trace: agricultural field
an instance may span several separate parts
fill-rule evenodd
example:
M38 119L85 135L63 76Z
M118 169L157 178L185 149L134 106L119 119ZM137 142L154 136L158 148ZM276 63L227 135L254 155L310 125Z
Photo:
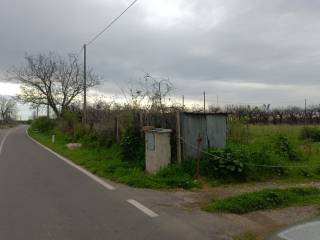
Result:
M292 166L292 168L285 168L287 175L294 180L294 178L300 179L303 178L313 178L320 179L320 130L320 126L316 125L305 126L301 125L249 125L249 140L248 145L253 147L260 146L264 146L267 152L271 147L281 157L277 159L273 159L276 164L287 166Z
M288 180L297 181L312 179L320 179L320 126L286 125L250 125L235 123L237 124L229 124L229 136L227 145L225 149L211 149L205 158L205 161L209 162L209 171L217 178L241 181L258 181L275 178L288 179Z

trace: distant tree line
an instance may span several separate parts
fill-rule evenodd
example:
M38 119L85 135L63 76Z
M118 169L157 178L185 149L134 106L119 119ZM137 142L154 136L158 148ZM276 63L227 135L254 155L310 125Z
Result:
M215 107L213 106L208 109L212 112L227 112L230 119L235 120L244 120L251 124L259 124L257 123L268 124L320 124L320 105L314 105L303 108L295 106L291 106L271 108L271 104L264 104L260 106L240 105L228 105L223 108Z
M25 63L20 67L9 70L9 78L21 84L21 93L16 97L20 102L29 104L37 107L44 107L49 106L58 118L63 117L66 112L77 112L80 117L82 114L81 107L84 79L82 65L76 55L70 55L63 57L53 53L47 53L49 54L25 55ZM113 119L115 115L129 115L123 113L132 111L146 113L158 114L160 118L165 118L166 115L181 111L203 112L203 107L187 107L173 101L174 86L168 78L158 78L146 73L142 80L125 89L121 89L126 102L122 104L114 102L107 103L102 101L97 101L88 108L88 120L89 124L93 125L100 122L104 124L106 119ZM264 104L260 106L240 105L227 105L223 107L213 106L208 106L207 112L225 112L229 114L229 118L235 120L243 120L251 124L263 123L264 124L320 124L320 104L309 106L305 109L300 107L292 106L272 108L270 104ZM13 109L12 100L1 99L2 103L1 117L4 122L13 112L5 108ZM90 69L87 73L87 89L99 84L99 76Z

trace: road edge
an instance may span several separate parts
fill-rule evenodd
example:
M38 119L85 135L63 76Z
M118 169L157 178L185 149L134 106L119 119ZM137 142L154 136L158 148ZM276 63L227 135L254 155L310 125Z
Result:
M82 167L74 163L70 160L54 151L48 147L39 142L30 136L27 128L25 132L27 137L32 141L60 159L69 165L73 167L84 174L85 175L90 178L104 187L109 190L115 190L116 188L90 172Z
M11 129L9 129L5 134L0 144L0 156L2 153L3 147L8 137L11 133Z

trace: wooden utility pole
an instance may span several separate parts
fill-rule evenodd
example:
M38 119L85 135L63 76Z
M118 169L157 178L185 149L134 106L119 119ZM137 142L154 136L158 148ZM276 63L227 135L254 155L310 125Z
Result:
M200 175L200 165L201 151L201 147L202 139L200 133L199 133L197 141L197 145L196 158L196 179L198 179Z
M177 160L178 164L181 164L182 160L181 142L181 134L180 117L180 112L177 112L176 117L176 139L177 155Z
M306 126L307 122L307 99L305 99L305 103L304 116L304 123Z
M86 125L87 121L87 82L86 65L86 45L85 43L83 47L84 53L84 70L83 75L84 73L83 90L83 120L83 124Z
M205 90L203 94L204 103L203 110L205 114L206 112L206 93Z
M184 95L182 95L182 106L183 112L185 107Z

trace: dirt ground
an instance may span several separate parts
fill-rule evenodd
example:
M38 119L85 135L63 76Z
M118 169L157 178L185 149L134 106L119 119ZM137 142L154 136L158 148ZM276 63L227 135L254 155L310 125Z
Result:
M302 207L294 207L279 209L260 211L241 215L233 214L216 214L223 218L228 220L242 227L244 231L254 232L263 238L269 236L283 228L305 220L310 219L320 214L319 206L304 206ZM298 183L297 184L276 182L263 182L265 183L246 184L230 185L215 187L206 186L202 189L191 192L184 191L175 193L181 195L180 202L178 203L179 207L186 209L200 209L208 204L208 202L213 199L221 199L227 197L238 195L242 193L256 191L268 188L306 187L307 186L320 187L320 182Z

